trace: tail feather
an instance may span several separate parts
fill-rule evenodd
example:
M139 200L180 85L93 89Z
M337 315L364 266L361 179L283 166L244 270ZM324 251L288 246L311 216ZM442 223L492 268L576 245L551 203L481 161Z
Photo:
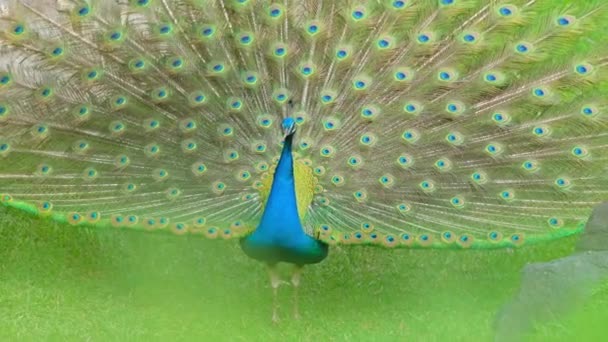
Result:
M605 99L607 52L600 42L607 7L599 0L568 6L540 0L489 3L481 1L288 1L284 2L167 0L112 2L61 1L55 8L24 0L10 2L2 20L0 83L0 186L4 202L69 222L203 233L209 236L237 237L255 228L261 214L281 142L276 129L281 118L293 116L298 124L295 146L300 173L299 200L315 197L302 217L309 233L329 242L401 244L427 246L503 246L567 235L578 231L594 204L607 198L606 178L608 141Z

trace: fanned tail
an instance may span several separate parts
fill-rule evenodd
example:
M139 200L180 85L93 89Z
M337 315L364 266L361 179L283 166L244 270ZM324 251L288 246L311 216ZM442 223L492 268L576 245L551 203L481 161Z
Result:
M229 10L220 3L209 5L187 2L132 1L126 4L74 2L58 8L42 7L32 2L13 2L3 25L3 57L7 65L2 75L1 177L3 201L74 223L108 224L151 229L172 229L178 233L190 231L229 237L252 228L260 214L261 205L252 183L256 172L270 168L263 157L277 152L278 137L268 134L274 117L258 113L243 115L250 89L243 86L234 45L223 29L231 26L224 13Z
M441 247L452 245L486 247L507 246L565 236L581 229L593 205L608 196L605 186L608 140L602 95L606 88L606 50L599 44L587 45L606 7L601 2L587 3L580 8L547 8L555 3L536 1L502 4L439 1L438 5L426 6L420 1L393 13L387 11L356 41L348 68L331 76L342 92L332 112L342 113L325 119L325 135L333 137L321 150L322 167L314 170L325 179L326 191L308 219L325 232L340 230L338 238L345 242L382 243L391 247L400 244ZM357 14L374 15L372 6L351 9L345 13L345 27L359 27ZM345 38L335 36L330 45L339 46ZM348 80L351 89L344 88L343 81ZM351 227L351 231L343 232L342 227Z
M26 0L10 2L3 16L0 79L0 189L3 202L75 224L91 224L199 233L209 236L238 237L257 227L281 144L280 120L291 115L298 125L295 141L298 204L308 233L331 243L375 243L388 246L481 247L511 246L569 235L580 230L595 203L608 199L608 121L605 115L608 56L602 35L608 8L601 0L565 6L549 0L493 2L467 0L409 1L179 1L145 0L114 2L63 1L53 9Z

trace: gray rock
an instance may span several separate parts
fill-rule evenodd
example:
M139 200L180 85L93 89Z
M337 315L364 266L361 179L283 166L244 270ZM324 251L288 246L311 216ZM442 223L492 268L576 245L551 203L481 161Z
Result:
M589 251L593 250L598 251L608 251L608 201L595 207L586 225L585 230L580 239L577 246L577 250L582 251Z
M559 317L569 310L575 309L590 297L594 288L602 281L608 278L608 203L602 203L595 208L577 245L577 252L570 256L543 263L534 263L526 265L522 271L522 279L520 289L513 299L503 307L496 317L496 341L520 341L524 335L530 331L535 322L548 321Z

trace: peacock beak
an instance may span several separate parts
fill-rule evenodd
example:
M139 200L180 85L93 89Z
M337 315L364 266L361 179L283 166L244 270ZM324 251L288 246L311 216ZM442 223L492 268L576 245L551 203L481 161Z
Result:
M286 139L292 132L292 130L288 128L284 128L283 131L283 139Z

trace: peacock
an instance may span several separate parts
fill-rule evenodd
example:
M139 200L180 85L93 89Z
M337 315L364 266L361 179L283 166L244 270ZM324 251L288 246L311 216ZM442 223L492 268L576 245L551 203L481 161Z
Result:
M212 239L237 239L246 255L267 265L273 294L273 321L278 319L277 289L283 282L276 268L279 262L293 264L294 316L298 317L297 294L303 266L324 261L331 245L466 249L512 248L580 233L594 205L608 199L608 118L606 114L608 45L602 33L608 13L606 1L506 0L62 0L3 0L0 5L0 191L2 204L72 225L197 235Z

